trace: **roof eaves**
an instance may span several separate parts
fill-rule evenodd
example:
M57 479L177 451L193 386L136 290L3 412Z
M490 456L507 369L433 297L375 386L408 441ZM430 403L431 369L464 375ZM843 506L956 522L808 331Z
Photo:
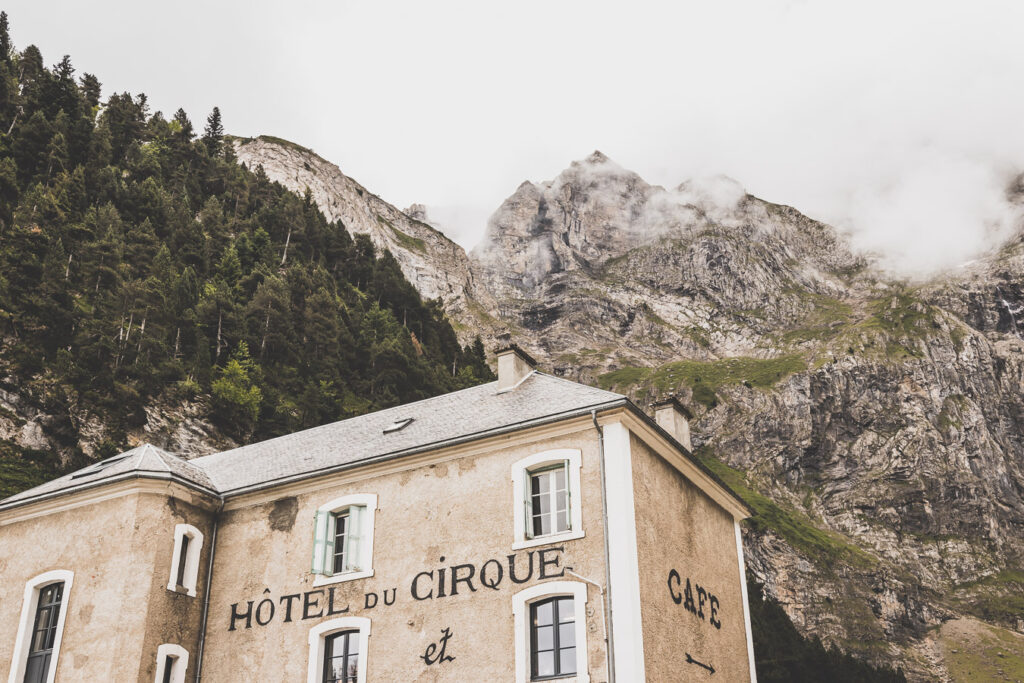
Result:
M640 419L651 428L679 449L684 457L720 486L746 510L752 516L755 512L752 507L713 471L705 465L688 449L671 434L661 426L634 403L627 399L628 408Z
M133 469L111 477L95 480L78 485L54 490L38 494L28 497L0 502L0 511L12 509L33 503L78 493L112 483L116 483L133 479L147 479L173 481L204 494L214 497L218 500L222 500L222 494L215 490L201 485L191 480L168 471L144 470Z
M600 411L627 405L630 401L625 397L589 405L537 418L451 438L426 443L326 468L289 475L242 487L222 489L221 494L225 498L238 496L282 485L301 481L391 460L415 454L443 448L552 423Z

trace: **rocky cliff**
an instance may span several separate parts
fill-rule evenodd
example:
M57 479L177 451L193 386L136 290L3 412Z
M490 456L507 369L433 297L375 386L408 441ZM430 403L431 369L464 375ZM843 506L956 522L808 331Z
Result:
M871 659L898 662L918 681L948 678L935 627L953 616L969 614L1015 629L1024 610L1024 340L1024 242L1018 240L957 274L914 285L883 276L836 231L789 208L752 197L736 182L723 177L661 189L596 152L547 183L524 183L493 213L484 240L469 258L430 227L380 201L321 159L265 139L237 145L239 157L300 192L308 186L323 210L393 250L424 296L441 296L465 333L514 340L557 373L628 393L640 403L675 392L693 406L696 453L746 496L758 512L744 532L750 570L804 631ZM423 241L423 248L394 236L396 231Z
M467 257L463 249L425 221L425 212L415 210L403 212L374 195L353 179L343 174L339 168L306 148L277 138L264 136L255 138L231 138L238 161L254 170L261 165L268 177L301 195L308 189L313 199L329 221L340 221L349 232L368 234L377 248L390 250L398 261L405 276L425 298L439 299L448 307L463 307L466 294L473 282Z

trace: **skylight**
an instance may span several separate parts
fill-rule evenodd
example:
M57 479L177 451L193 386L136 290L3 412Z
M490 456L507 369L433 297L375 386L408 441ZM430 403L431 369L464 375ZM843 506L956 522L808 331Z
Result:
M399 419L383 429L383 433L386 434L396 432L404 428L414 421L414 418L405 418L403 419Z

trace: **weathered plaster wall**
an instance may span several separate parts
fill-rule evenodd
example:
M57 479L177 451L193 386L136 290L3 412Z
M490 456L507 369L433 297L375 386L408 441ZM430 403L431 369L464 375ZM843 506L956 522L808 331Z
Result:
M733 517L724 510L634 436L631 443L633 461L645 661L649 681L749 681L744 614ZM715 616L722 626L718 629L711 623L712 609L710 594L718 600ZM687 609L686 588L689 579L696 614ZM698 664L687 661L688 656L715 669L714 676ZM673 569L679 576L677 584L674 573L670 591L669 576ZM706 592L702 605L698 585Z
M26 582L47 571L59 569L74 571L73 585L65 597L68 605L56 681L139 681L150 683L153 679L157 645L174 641L194 652L201 599L175 595L166 589L173 550L173 531L175 523L187 521L206 533L204 514L190 504L153 493L133 493L100 502L0 526L0 681L9 675Z
M582 495L584 538L555 544L562 552L548 550L545 559L559 558L559 566L547 565L548 575L559 574L567 564L582 575L603 583L603 545L597 435L591 426L576 433L523 443L524 436L512 438L484 453L347 482L340 477L323 480L319 488L225 512L215 564L204 677L212 681L233 680L242 672L260 671L262 680L306 680L309 629L330 618L323 613L330 597L327 587L309 595L317 602L302 619L306 593L315 590L310 569L314 513L318 506L346 493L378 494L372 577L334 585L334 610L349 609L345 616L367 616L373 621L368 649L368 681L510 681L513 677L514 632L512 607L514 593L539 582L539 555L549 546L513 551L513 500L511 465L523 457L552 448L582 449ZM472 564L477 575L483 563L493 559L503 564L504 577L496 589L484 588L474 579L475 592L460 584L457 595L438 596L437 584L442 567L450 590L451 565ZM591 586L586 611L591 682L607 681L600 596ZM446 627L452 633L445 652L456 659L428 666L420 657L431 643L437 643ZM434 598L418 601L411 596L411 583L419 572L434 570ZM515 585L508 576L508 555L514 555L521 578L532 556L534 571L529 581ZM245 619L236 619L231 632L233 603L243 613L254 600L254 618L247 629ZM275 613L269 620L270 603L264 603L260 626L255 619L261 600L273 601ZM289 621L284 596L304 594L293 606ZM366 594L377 594L377 606L368 606ZM489 565L489 577L496 575L496 564ZM394 603L385 605L385 590Z

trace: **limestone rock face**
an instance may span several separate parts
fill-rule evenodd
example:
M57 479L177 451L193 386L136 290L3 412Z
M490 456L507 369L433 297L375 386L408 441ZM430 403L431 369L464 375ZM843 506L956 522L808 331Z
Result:
M573 164L553 181L521 184L490 219L485 239L471 256L479 280L493 294L505 333L556 372L628 393L640 404L674 391L694 407L693 439L698 455L725 463L734 483L766 494L745 534L749 567L803 630L869 658L901 664L913 680L937 680L947 676L927 634L945 619L969 612L1013 628L1012 614L980 605L999 601L1007 571L1024 566L1024 340L1024 240L1018 239L964 272L916 286L888 279L833 229L786 207L762 201L722 177L663 190L597 154Z
M259 137L250 139L233 138L232 143L239 162L254 170L261 165L269 178L302 195L308 187L313 200L330 221L340 220L349 232L367 234L378 249L388 249L396 258L405 276L417 289L424 298L440 300L448 308L463 300L472 283L468 260L463 249L424 221L425 211L411 215L401 211L381 199L342 172L338 167L305 148L274 138Z
M307 186L323 212L392 251L423 295L441 298L465 341L480 333L489 344L515 342L535 356L546 370L627 393L640 405L676 392L697 414L691 425L695 452L750 500L758 512L743 533L750 572L785 608L802 631L873 660L901 665L912 680L947 680L942 658L935 655L932 629L946 619L968 614L1014 629L1024 558L1024 237L956 273L914 284L891 280L850 248L843 234L788 207L757 199L727 177L688 182L668 190L651 184L598 153L574 163L552 181L522 183L491 217L484 239L469 257L428 223L422 206L398 211L307 150L266 139L235 142L238 158L302 194ZM1024 180L1014 195L1024 205Z

